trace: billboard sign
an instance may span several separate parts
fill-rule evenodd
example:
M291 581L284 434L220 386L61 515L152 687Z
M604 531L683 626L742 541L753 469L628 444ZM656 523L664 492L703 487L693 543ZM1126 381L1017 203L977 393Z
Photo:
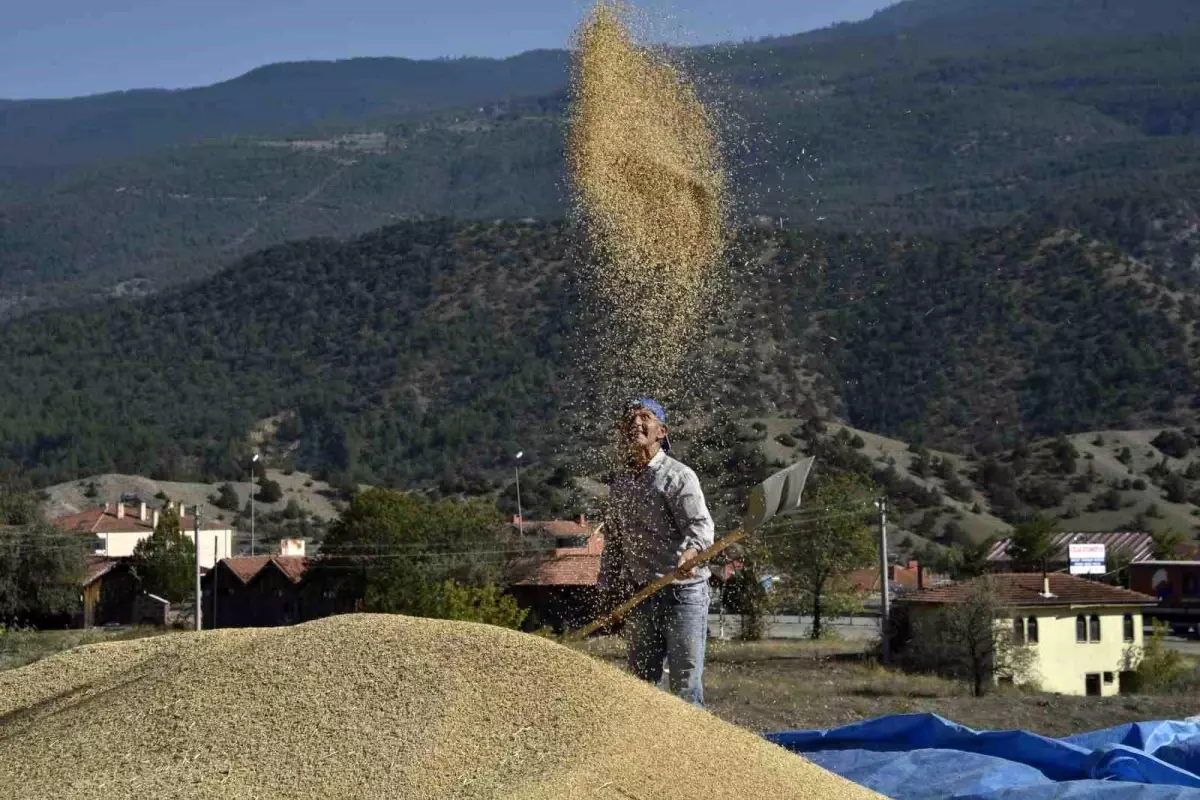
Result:
M1102 544L1083 543L1085 544L1072 544L1068 545L1069 571L1071 575L1102 575L1106 573L1106 546Z

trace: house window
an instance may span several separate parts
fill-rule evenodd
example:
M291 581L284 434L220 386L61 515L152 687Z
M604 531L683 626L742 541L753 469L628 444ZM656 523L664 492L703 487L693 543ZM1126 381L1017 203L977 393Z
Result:
M1038 620L1036 616L1030 616L1027 621L1027 640L1029 644L1035 644L1039 642L1038 625Z
M1099 642L1101 638L1100 616L1096 615L1092 615L1090 618L1090 642Z
M1013 620L1013 624L1014 640L1016 644L1021 645L1025 643L1025 637L1024 620L1019 617Z
M1196 572L1189 571L1182 574L1182 594L1186 596L1195 596L1197 593L1197 587Z
M1103 682L1106 684L1112 684L1114 681L1114 672L1103 672Z
M1135 638L1134 618L1132 614L1125 614L1123 618L1123 638L1125 642L1134 642Z
M1076 634L1077 642L1082 643L1087 643L1087 619L1081 615L1076 618Z

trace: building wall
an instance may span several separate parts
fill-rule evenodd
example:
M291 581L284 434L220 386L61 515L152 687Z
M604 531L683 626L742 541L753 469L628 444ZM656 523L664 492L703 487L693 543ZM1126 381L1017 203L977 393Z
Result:
M210 569L214 566L217 560L231 557L232 530L210 530L200 532L200 562L202 567ZM99 553L112 557L127 557L132 555L138 543L150 535L150 531L131 531L96 535L101 542ZM185 531L184 536L190 541L194 539L194 531Z
M211 575L204 582L204 627L271 627L297 624L305 620L301 586L294 583L275 567L268 565L247 584L243 584L224 567L216 573L216 610L213 609L213 581Z
M1143 644L1141 611L1136 607L1109 607L1047 608L1043 607L1016 611L997 622L997 629L1012 630L1013 618L1019 614L1027 627L1029 617L1036 617L1038 622L1038 643L1029 645L1036 655L1029 675L1015 683L1037 681L1043 691L1071 695L1086 695L1086 675L1100 674L1101 696L1120 694L1120 673L1124 669L1125 651L1132 644L1139 647ZM1076 642L1076 617L1082 615L1087 619L1090 633L1090 617L1094 614L1100 617L1101 634L1099 642ZM1133 614L1133 643L1124 641L1123 617L1127 613ZM910 608L914 620L921 615L937 613L937 606ZM1104 683L1104 672L1111 672L1112 682Z
M1200 564L1135 564L1130 566L1130 589L1160 598L1164 603L1175 604L1190 602L1200 604Z
M1100 673L1101 694L1107 696L1119 694L1120 672L1124 669L1125 651L1131 645L1142 646L1142 618L1139 608L1110 608L1080 607L1050 609L1042 608L1023 611L1023 617L1037 616L1039 642L1032 646L1037 653L1036 667L1043 691L1074 695L1086 695L1086 675ZM1076 621L1079 614L1089 618L1094 614L1100 617L1101 636L1099 642L1077 642ZM1127 612L1133 616L1133 643L1124 641L1123 617ZM1104 672L1112 673L1112 682L1104 682Z

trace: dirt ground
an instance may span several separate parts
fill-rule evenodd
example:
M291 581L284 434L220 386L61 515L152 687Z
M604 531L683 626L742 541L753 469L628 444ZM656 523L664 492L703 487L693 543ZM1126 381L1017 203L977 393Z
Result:
M710 711L727 721L761 733L790 729L830 728L878 716L902 713L930 712L977 729L1024 729L1056 737L1137 721L1186 718L1200 713L1200 696L1130 696L1095 698L1009 691L974 699L965 685L930 676L917 676L886 670L855 652L850 645L781 641L753 643L717 643L710 649L705 674L706 703ZM622 662L622 645L617 640L599 640L584 647L595 656L618 664Z

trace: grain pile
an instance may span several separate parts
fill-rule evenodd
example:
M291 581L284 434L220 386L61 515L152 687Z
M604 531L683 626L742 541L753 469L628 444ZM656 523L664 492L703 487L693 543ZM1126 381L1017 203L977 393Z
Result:
M380 615L346 615L290 628L214 631L82 647L0 675L0 795L13 798L255 797L554 798L857 798L875 795L601 663L544 639L483 625Z
M725 184L715 123L680 70L661 52L636 44L625 21L627 10L607 0L594 8L578 32L575 50L568 155L575 209L588 240L590 281L604 309L606 357L619 393L635 389L667 394L681 357L697 338L697 321L724 250Z

